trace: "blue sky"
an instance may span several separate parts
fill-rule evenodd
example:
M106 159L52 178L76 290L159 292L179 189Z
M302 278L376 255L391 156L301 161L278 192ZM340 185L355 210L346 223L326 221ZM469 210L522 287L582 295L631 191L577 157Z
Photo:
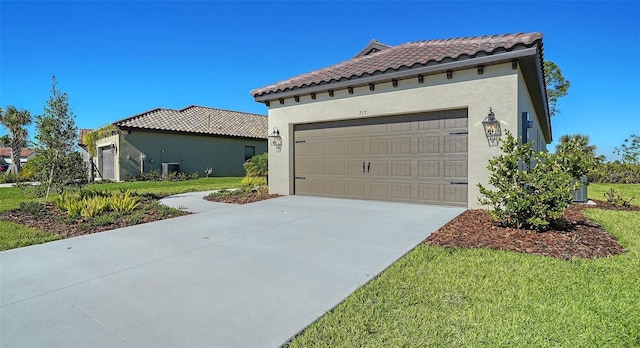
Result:
M78 128L94 128L155 108L182 108L192 104L265 114L268 108L252 100L250 90L349 59L374 39L392 46L410 41L536 31L544 33L544 57L558 64L571 84L568 96L559 101L560 114L552 119L555 140L564 134L588 134L600 153L612 160L617 157L611 151L631 134L640 134L640 2L577 2L498 2L453 1L389 2L315 2L113 1L12 1L0 0L0 106L12 105L29 110L34 115L42 113L51 87L51 76L56 74L59 89L68 93Z

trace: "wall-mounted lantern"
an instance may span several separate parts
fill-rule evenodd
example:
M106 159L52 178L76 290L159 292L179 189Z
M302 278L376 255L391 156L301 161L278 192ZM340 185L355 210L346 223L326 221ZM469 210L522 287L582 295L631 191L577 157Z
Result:
M276 152L280 152L282 145L282 137L280 136L280 132L278 128L276 127L275 126L272 132L268 137L269 142L271 146L276 147Z
M498 146L498 141L501 135L501 131L500 122L495 118L495 114L493 112L491 107L490 111L486 118L481 122L484 128L485 134L488 140L489 146Z

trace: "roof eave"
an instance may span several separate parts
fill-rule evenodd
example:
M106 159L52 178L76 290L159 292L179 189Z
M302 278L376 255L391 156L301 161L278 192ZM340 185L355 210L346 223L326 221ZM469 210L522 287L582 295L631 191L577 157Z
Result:
M326 91L358 86L389 81L396 79L410 78L419 75L426 75L433 74L450 70L458 70L470 67L510 60L537 55L537 47L531 47L522 49L480 57L454 61L416 68L385 73L379 75L351 78L346 80L317 85L306 86L283 91L271 92L266 94L254 95L255 102L262 102L271 101L303 94L326 92Z

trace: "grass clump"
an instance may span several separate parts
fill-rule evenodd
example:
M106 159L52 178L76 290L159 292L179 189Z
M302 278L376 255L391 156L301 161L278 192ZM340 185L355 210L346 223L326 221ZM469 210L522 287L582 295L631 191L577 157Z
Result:
M0 220L0 251L12 249L32 245L39 244L60 239L59 236L44 231L31 228L15 223L8 221L4 221Z

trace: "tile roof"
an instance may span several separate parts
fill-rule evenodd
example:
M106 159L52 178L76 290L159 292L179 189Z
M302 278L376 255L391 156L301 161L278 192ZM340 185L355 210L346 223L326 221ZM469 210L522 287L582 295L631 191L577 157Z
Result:
M35 150L34 149L26 148L22 148L21 150L20 157L24 157L22 158L28 157L34 154ZM7 158L11 156L11 149L9 148L0 148L0 157L7 157Z
M266 139L268 135L268 124L267 117L263 115L205 107L193 105L180 110L158 108L113 123L120 128L133 128L166 131L183 132L202 134Z
M79 132L78 143L80 146L84 146L84 139L83 141L84 135L85 135L90 132L94 130L92 129L79 129Z
M456 60L462 60L516 49L520 47L527 48L541 43L542 33L524 33L500 35L411 42L395 46L388 46L372 40L368 46L355 57L349 60L332 66L307 73L267 86L252 90L251 94L255 97L294 89L335 82L343 80L375 75L391 71L396 71ZM374 50L368 50L371 46Z

